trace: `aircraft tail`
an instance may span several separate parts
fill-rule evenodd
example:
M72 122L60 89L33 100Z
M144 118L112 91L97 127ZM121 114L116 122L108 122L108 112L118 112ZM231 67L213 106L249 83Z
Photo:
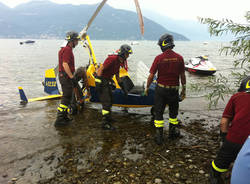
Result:
M21 101L22 104L24 104L28 103L28 100L26 96L22 87L18 87Z
M45 72L44 90L44 92L46 92L48 94L53 95L60 94L57 83L56 78L56 76L54 68L50 68L52 69L47 69Z

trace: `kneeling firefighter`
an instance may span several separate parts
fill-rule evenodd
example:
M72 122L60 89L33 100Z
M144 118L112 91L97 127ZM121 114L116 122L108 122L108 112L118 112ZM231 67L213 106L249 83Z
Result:
M163 116L166 105L168 104L169 108L169 138L174 139L180 136L180 132L178 128L178 122L177 118L179 106L179 81L181 78L182 89L180 97L182 101L185 97L186 91L186 80L184 68L184 61L182 56L172 50L174 47L173 36L168 34L164 34L159 39L158 43L163 53L155 57L154 61L150 69L150 73L147 80L147 85L145 91L145 95L149 94L148 93L149 87L153 80L155 74L158 72L157 81L157 85L155 91L154 105L155 113L155 117L154 124L156 128L156 135L155 140L158 145L161 145L163 142L163 133L164 121Z
M221 177L221 173L227 172L229 167L232 162L234 162L242 146L250 134L250 117L249 113L250 105L250 76L243 79L237 93L232 95L225 108L220 122L220 133L221 139L223 143L219 150L215 160L212 161L210 171L210 184L219 184L224 182Z
M114 86L114 82L112 79L114 74L119 85L123 91L126 96L128 92L119 76L120 65L126 61L130 54L132 54L132 49L129 45L125 44L120 46L120 50L119 48L118 54L113 54L108 56L104 62L97 71L97 75L95 81L96 85L96 89L101 103L102 105L102 114L103 118L102 123L102 128L108 130L112 130L116 129L112 126L111 112L112 102L112 86Z
M83 108L85 104L85 98L86 97L89 98L90 96L90 90L87 78L86 67L78 67L74 74L74 78L77 82L78 83L76 87L74 87L74 90L72 94L71 104L70 105L72 109L71 112L72 114L76 114L78 110L77 106ZM84 96L83 91L87 90L87 94L88 95ZM82 85L81 87L79 84L79 80Z
M57 109L58 109L57 116L57 118L54 125L57 126L61 126L66 125L71 122L67 115L69 110L69 104L70 106L73 90L73 88L77 86L78 82L77 81L74 77L73 75L75 71L75 64L73 50L78 44L78 42L80 38L77 32L73 31L71 31L66 34L66 36L65 40L67 41L67 45L65 47L61 47L61 48L58 54L59 64L59 79L61 86L63 94L62 98L61 103Z

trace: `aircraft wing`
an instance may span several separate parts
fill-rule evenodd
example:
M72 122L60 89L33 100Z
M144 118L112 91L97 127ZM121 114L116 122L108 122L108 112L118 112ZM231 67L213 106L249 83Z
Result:
M28 102L40 101L49 100L61 98L63 96L60 94L58 95L49 95L47 96L34 98L28 99Z
M23 104L30 102L39 101L48 100L57 99L62 97L62 94L49 95L47 96L34 98L28 99L26 96L22 87L18 87L21 101L21 103L25 103Z

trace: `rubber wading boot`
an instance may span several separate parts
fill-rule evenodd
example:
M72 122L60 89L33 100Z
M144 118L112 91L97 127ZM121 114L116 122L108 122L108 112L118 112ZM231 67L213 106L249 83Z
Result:
M178 125L176 125L169 123L169 139L173 139L171 140L181 137L179 128L176 126Z
M74 119L68 117L66 113L65 119L66 121L70 122Z
M210 170L210 184L224 184L224 182L222 178L221 177L221 173L213 169L211 165Z
M63 112L58 111L57 114L57 118L54 124L55 127L61 126L65 126L69 124L71 120L67 117L67 112L63 111Z
M161 145L163 144L163 127L159 127L161 128L156 128L156 135L155 140L156 144Z
M111 123L112 120L110 116L108 115L104 115L106 116L103 116L102 124L102 128L105 130L115 130L115 127L112 126L112 121Z

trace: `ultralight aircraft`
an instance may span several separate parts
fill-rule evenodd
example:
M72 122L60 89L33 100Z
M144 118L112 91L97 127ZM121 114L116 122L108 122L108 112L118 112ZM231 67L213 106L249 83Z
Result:
M122 91L114 76L113 81L115 82L116 88L113 92L113 106L132 108L152 107L154 103L154 92L156 84L155 80L150 86L148 94L147 96L143 95L144 86L135 86L126 96ZM87 93L82 88L80 92L81 96L80 98L84 99L89 102L96 103L100 103L97 93L95 89L95 73L98 68L98 63L97 65L95 54L89 37L87 34L87 30L94 19L107 0L103 0L100 4L84 29L80 32L81 40L81 44L87 49L89 56L89 64L87 69L87 73L88 83L90 87L90 94L91 94L90 98L87 97ZM56 77L58 73L58 65L56 68L52 68L45 71L45 81L43 82L44 88L44 92L50 95L47 96L29 99L26 96L22 87L19 87L19 92L22 104L26 104L29 102L39 101L46 100L57 99L62 97L62 93L59 91L57 82ZM142 18L139 6L137 0L135 0L137 10L139 17L142 35L144 31ZM128 72L124 68L120 68L120 77L124 77L126 76L130 79ZM139 62L140 67L146 68L146 64ZM152 108L151 111L152 114Z

